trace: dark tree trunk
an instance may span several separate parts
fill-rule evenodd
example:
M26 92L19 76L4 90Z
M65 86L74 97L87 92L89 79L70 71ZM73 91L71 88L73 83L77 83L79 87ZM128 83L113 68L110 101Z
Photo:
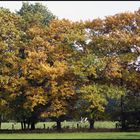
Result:
M31 122L31 130L35 130L35 123L33 122Z
M0 129L1 129L2 117L0 114Z
M28 129L30 129L30 123L28 121Z
M27 129L30 129L30 125L31 123L29 117L27 120Z
M94 121L95 123L94 119L90 119L89 121L90 125L90 129L94 129Z
M57 123L57 127L56 125L57 130L61 130L61 121L58 120Z
M23 130L24 129L23 126L23 122L21 122L21 129Z
M124 107L124 103L123 94L121 97L121 105L120 103L121 107L120 105L121 109L121 124L122 130L125 130L126 128L125 120ZM120 85L123 86L124 84L122 77L120 80Z
M26 128L26 122L24 120L23 124L25 130Z
M35 125L38 119L38 113L39 112L35 111L33 113L32 111L31 117L27 118L30 120L28 120L31 128L31 130L35 130Z
M125 130L126 128L125 121L125 117L123 103L123 96L121 96L121 122L122 130Z

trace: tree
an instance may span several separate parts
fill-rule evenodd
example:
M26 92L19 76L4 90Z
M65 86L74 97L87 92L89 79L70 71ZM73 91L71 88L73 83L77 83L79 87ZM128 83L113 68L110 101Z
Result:
M108 98L117 98L117 96L123 95L125 90L121 87L111 84L111 82L107 81L104 74L106 69L105 64L106 61L102 61L105 59L99 58L93 54L88 54L88 52L85 56L81 57L80 56L80 60L75 62L74 67L74 71L76 75L80 75L78 76L81 80L78 81L80 81L80 84L77 84L77 87L80 89L76 92L78 92L78 101L76 105L77 106L77 110L80 110L80 115L87 117L90 124L90 129L93 129L94 127L94 122L97 120L101 119L105 110L105 108L108 102Z
M127 95L130 90L133 93L139 92L139 85L137 81L138 77L139 77L138 70L138 66L136 66L139 54L137 50L138 50L139 46L138 32L139 28L138 19L139 12L137 11L134 13L122 13L107 17L106 18L105 20L93 20L91 23L87 22L87 26L85 27L89 28L90 32L90 36L91 40L90 45L94 48L93 51L96 55L105 56L107 61L106 69L104 73L105 78L108 82L112 82L114 86L115 85L125 87L126 89L124 96ZM124 124L124 121L122 121L122 124ZM123 118L123 115L120 116Z
M23 21L23 29L27 29L32 26L35 25L41 24L44 25L48 25L48 24L51 20L56 18L48 9L47 7L42 5L42 4L39 3L31 4L27 2L23 2L21 9L18 12L17 10L17 14L18 14L22 17Z
M18 76L18 48L20 45L21 35L22 33L20 29L21 19L20 17L6 9L2 8L0 8L0 50L0 99L0 116L2 116L10 113L12 108L9 103L13 99L16 94L16 84L18 84L17 80Z
M52 49L54 49L51 53L51 58L49 61L51 60L50 67L50 68L47 65L46 70L49 68L50 69L49 71L51 72L56 67L56 72L51 75L51 73L50 72L50 84L51 88L50 93L54 96L50 97L51 103L46 114L44 111L45 116L47 116L51 118L57 122L57 129L61 129L61 121L63 121L67 116L72 109L73 111L72 104L72 103L75 99L75 83L74 78L75 78L73 73L71 70L71 65L69 60L72 56L74 52L72 45L74 43L75 39L82 39L82 37L78 35L81 33L81 27L79 23L73 23L67 20L63 19L64 20L56 20L52 21L48 27L47 31L48 37L47 35L47 39L52 46L55 47ZM63 73L61 73L61 69L63 69ZM60 68L56 66L58 65Z
M34 129L34 123L31 124L30 119L34 120L33 117L31 116L35 116L34 118L39 119L35 117L39 115L31 111L31 107L30 109L28 105L28 99L25 90L26 92L26 87L28 90L29 84L27 78L24 74L23 71L24 66L27 55L25 52L26 44L27 46L29 41L30 43L30 39L27 32L28 32L28 28L32 28L34 25L43 26L45 27L49 22L50 21L56 17L44 6L38 3L35 4L35 5L27 3L23 3L23 5L21 9L17 12L17 16L20 17L19 31L23 30L22 31L22 34L20 35L21 39L19 44L18 45L17 53L18 65L16 70L17 70L18 75L15 79L17 82L15 86L16 95L14 95L14 99L13 97L10 102L9 102L12 107L12 113L15 114L14 117L17 121L21 121L21 125L22 129L24 129L29 128L30 124L33 129ZM36 88L40 93L42 89L40 88ZM31 91L35 90L31 88L30 88ZM28 124L28 127L25 125Z
M74 42L73 31L73 27L78 26L72 23L67 20L58 21L54 20L46 27L41 25L37 25L33 26L27 30L27 34L29 42L24 44L23 43L24 51L20 54L20 79L22 79L19 91L21 93L17 99L15 97L15 101L21 98L23 102L17 102L23 110L29 111L31 116L28 118L25 117L24 112L20 115L30 121L31 129L35 129L35 122L37 122L39 116L42 114L47 117L53 118L57 121L58 127L56 128L60 129L61 127L60 121L62 117L66 115L68 111L69 105L72 101L74 97L75 90L74 89L74 85L75 83L73 79L73 75L70 68L70 65L67 60L70 58L72 49L73 48L69 46ZM56 30L56 26L62 27ZM69 34L71 30L71 36ZM29 116L28 112L26 116ZM57 33L59 36L56 37ZM21 57L23 55L26 57Z
M136 33L138 28L137 24L137 20L135 19L135 15L132 13L120 13L122 14L117 14L113 16L106 17L104 20L98 19L93 20L92 22L88 21L85 24L85 29L87 32L87 36L90 41L86 44L86 40L80 44L82 46L83 50L83 51L80 56L79 56L74 60L79 60L73 65L75 65L74 70L76 75L84 81L80 83L79 87L82 89L81 87L86 85L86 86L90 88L92 86L99 85L98 89L104 85L105 86L110 87L114 89L113 91L116 95L116 92L119 88L120 95L128 93L126 91L133 87L128 85L131 83L126 81L128 80L125 79L132 77L129 75L124 75L128 72L123 72L125 71L129 71L128 68L129 63L137 58L138 55L135 54L131 52L131 50L135 44L137 44L137 39L133 40L133 37L137 38L138 37ZM138 74L136 77L136 71L132 74L135 75L136 81ZM114 94L110 92L109 91L110 95L107 96L111 96ZM85 88L89 93L88 88ZM108 89L106 88L106 92L108 92ZM101 92L97 94L101 95ZM104 96L105 97L104 99L108 98ZM123 79L123 83L122 85L122 81ZM132 85L137 82L132 81L135 82Z

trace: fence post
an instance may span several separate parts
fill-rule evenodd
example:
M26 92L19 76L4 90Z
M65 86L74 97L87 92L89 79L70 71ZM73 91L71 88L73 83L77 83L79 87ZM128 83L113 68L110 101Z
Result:
M12 130L14 130L14 124L12 124Z
M45 125L46 124L43 124L44 130L46 128Z
M79 123L77 123L77 128L79 128Z

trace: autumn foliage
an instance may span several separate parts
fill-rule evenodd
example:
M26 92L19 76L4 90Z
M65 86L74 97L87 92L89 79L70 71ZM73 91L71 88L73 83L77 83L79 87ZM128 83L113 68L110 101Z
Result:
M124 96L128 94L139 94L140 84L139 80L140 78L140 60L138 59L140 54L140 10L136 11L133 13L121 13L113 16L109 16L104 19L95 19L92 21L86 21L74 22L64 19L60 20L44 7L41 4L31 5L24 3L20 11L13 13L6 9L0 7L0 116L3 116L8 119L11 118L21 122L22 129L30 128L35 130L35 123L39 121L42 118L50 118L57 122L58 129L61 129L61 122L69 117L71 118L83 116L87 117L90 124L90 129L94 128L94 122L102 118L108 104L111 99L119 100L121 96Z

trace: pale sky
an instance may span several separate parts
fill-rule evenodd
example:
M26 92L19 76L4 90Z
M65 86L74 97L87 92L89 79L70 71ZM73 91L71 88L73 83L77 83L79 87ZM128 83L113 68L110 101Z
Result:
M140 7L140 1L27 1L30 3L34 3L38 2L43 4L43 5L47 6L50 11L60 19L65 18L73 21L86 20L92 20L99 17L99 18L103 18L106 16L112 15L123 12L132 12L138 10ZM12 11L18 10L20 9L22 5L22 1L0 1L0 7L2 7L10 9Z

